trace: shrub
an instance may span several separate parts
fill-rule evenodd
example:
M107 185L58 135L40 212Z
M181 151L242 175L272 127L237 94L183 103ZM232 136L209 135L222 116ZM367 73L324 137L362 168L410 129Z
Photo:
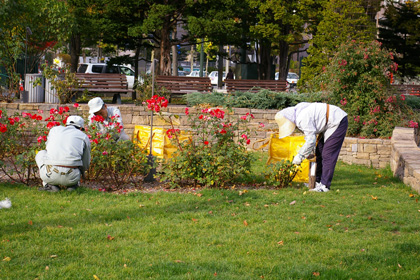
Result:
M195 114L189 114L189 110L187 107L186 112L192 129L190 141L185 141L181 143L178 138L180 131L173 128L167 131L168 136L174 143L179 148L163 167L163 173L161 180L168 180L172 187L187 185L216 186L222 186L236 180L241 174L250 172L251 164L251 157L247 152L246 145L250 144L250 132L247 128L246 125L253 116L249 113L242 117L238 120L232 121L226 119L224 110L217 109L204 109Z
M299 170L299 166L296 165L287 160L282 160L282 161L271 164L268 165L266 170L264 173L267 183L267 184L281 188L290 186L292 182Z
M192 93L188 94L184 97L189 106L195 106L203 104L216 107L219 106L230 108L242 108L265 109L281 109L286 107L293 106L300 102L304 101L305 97L301 95L283 92L274 92L264 89L256 93L250 92L234 92L230 94L215 92L203 94L204 93Z
M324 68L324 73L318 77L318 82L327 94L329 103L338 105L344 109L348 114L349 122L348 134L354 136L360 136L372 138L379 137L390 137L395 126L409 126L410 121L415 117L413 111L404 103L405 95L396 95L391 89L390 85L397 70L397 64L392 61L393 55L385 49L381 49L381 43L374 41L369 43L357 42L353 40L340 46L336 54L328 66Z

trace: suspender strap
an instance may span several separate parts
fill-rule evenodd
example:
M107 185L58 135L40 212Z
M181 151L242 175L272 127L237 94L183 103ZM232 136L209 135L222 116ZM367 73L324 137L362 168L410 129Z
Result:
M326 127L328 125L329 115L329 104L327 104L326 119Z

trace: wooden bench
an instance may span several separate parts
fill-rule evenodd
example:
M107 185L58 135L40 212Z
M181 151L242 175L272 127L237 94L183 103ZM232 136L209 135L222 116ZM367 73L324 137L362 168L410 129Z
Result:
M393 88L400 94L409 95L420 96L420 85L392 85Z
M95 74L77 73L76 76L80 83L79 88L74 91L80 92L84 92L86 90L92 93L99 93L108 96L112 95L113 97L112 103L121 104L121 94L128 94L133 92L135 90L128 89L128 85L127 80L125 75L121 74L112 74L108 73L104 74Z
M237 91L257 92L263 89L267 89L272 91L279 92L286 91L287 85L287 81L277 80L264 80L242 79L226 79L225 81L227 92L229 93Z
M158 87L163 88L170 92L171 97L180 97L184 95L189 93L196 92L208 93L212 91L212 87L211 83L210 78L206 77L199 77L177 76L156 76L156 83Z

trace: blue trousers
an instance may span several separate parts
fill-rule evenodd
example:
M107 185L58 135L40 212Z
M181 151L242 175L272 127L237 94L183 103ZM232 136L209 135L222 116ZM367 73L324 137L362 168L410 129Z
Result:
M318 143L316 147L316 182L320 182L328 188L330 188L331 183L338 158L343 142L345 138L348 126L348 121L347 116L343 118L335 132L324 143L324 139L323 135L318 139Z

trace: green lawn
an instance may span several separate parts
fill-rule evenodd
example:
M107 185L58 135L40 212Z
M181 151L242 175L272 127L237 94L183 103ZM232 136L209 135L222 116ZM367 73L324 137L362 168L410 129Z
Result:
M331 193L311 193L304 186L274 190L263 189L241 192L237 189L202 189L179 192L134 193L119 195L84 189L74 192L46 193L22 185L0 184L0 200L10 197L13 208L0 210L0 279L230 279L420 279L420 214L419 195L393 177L390 170L375 170L360 166L338 163Z

